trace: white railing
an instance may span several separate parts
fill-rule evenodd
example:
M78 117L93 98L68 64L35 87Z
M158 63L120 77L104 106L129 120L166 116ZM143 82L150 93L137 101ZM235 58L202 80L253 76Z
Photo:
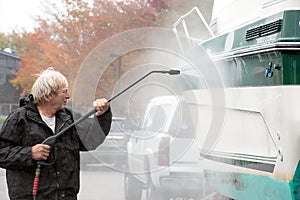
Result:
M4 115L5 116L7 115L15 109L19 107L19 105L17 104L4 103L0 103L0 115Z
M178 31L178 27L181 23L183 28L184 34L185 36L188 41L189 48L190 47L196 46L194 45L203 41L203 40L196 38L194 38L190 36L190 32L187 26L186 22L186 18L190 16L194 13L196 12L196 13L199 17L201 21L204 25L208 32L211 37L214 37L214 33L213 32L206 21L199 8L195 7L188 12L180 17L172 26L172 31L175 33L177 41L179 45L182 52L183 54L184 52L184 50L180 36Z

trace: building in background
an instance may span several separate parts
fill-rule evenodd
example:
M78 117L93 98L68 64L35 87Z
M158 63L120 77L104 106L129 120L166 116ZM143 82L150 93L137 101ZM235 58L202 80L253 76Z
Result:
M12 111L10 110L12 110L18 106L18 103L20 95L20 91L13 87L13 86L10 81L14 78L13 71L18 71L19 68L18 65L20 61L20 57L19 57L12 51L8 48L7 48L3 50L0 50L0 115L6 115Z

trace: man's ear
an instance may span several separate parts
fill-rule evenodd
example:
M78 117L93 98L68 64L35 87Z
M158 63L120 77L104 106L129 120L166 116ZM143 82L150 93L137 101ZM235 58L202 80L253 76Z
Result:
M54 96L52 92L48 94L47 97L48 100L52 99L53 95Z

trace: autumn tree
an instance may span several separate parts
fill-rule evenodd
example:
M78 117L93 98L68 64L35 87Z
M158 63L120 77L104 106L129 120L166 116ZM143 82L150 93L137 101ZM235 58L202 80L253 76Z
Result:
M16 50L18 47L16 43L16 36L18 35L12 34L0 33L0 49L2 50L6 48L10 48L12 50Z
M37 74L43 70L47 66L49 67L54 66L58 66L60 63L60 59L56 59L56 57L52 54L60 54L60 49L59 51L58 46L54 40L51 40L51 35L47 31L43 31L43 29L36 29L34 33L29 32L25 32L16 37L16 42L20 47L18 49L18 53L21 58L21 62L19 66L19 70L17 73L17 78L12 81L16 88L24 90L22 94L29 92L33 83L35 79L34 74Z
M134 0L115 1L99 0L90 1L78 0L61 0L54 3L50 1L43 1L44 5L44 14L38 17L35 23L39 25L31 32L13 33L17 52L22 59L21 65L16 78L13 83L16 87L23 89L23 94L30 91L32 83L36 79L33 75L48 67L54 67L66 75L70 83L70 91L72 91L75 78L80 66L87 56L98 44L116 34L124 31L142 27L166 27L170 28L173 22L179 17L194 6L195 0L188 1L176 0L172 1L160 0ZM115 67L109 67L99 83L102 88L98 90L96 95L100 96L109 97L113 88L117 81ZM139 52L134 52L129 55L122 56L122 72L128 70L135 65L136 58L141 55ZM123 47L133 42L129 40L122 43L114 43L115 47L114 49L118 49L118 45ZM104 59L109 59L110 52L109 47L106 52L98 56ZM88 84L77 86L84 91L84 88L88 88ZM112 66L118 65L118 59L116 59ZM207 2L210 0L202 0L201 2ZM83 100L86 95L82 95Z
M77 70L90 51L100 42L119 32L137 27L152 26L155 21L155 11L143 1L124 1L120 2L96 0L93 3L79 0L62 0L61 3L52 4L51 2L46 2L44 6L45 8L45 15L38 18L37 23L39 26L35 28L33 33L24 32L19 36L18 41L22 48L18 49L18 53L22 58L22 62L17 77L13 82L14 85L23 89L23 93L28 92L34 78L32 75L38 73L47 67L55 66L59 70L66 75L70 82L70 86L72 87ZM108 73L106 80L112 80L111 73Z

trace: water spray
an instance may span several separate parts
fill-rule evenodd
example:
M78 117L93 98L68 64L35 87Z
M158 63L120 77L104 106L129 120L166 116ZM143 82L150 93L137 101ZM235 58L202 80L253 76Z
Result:
M53 145L57 139L61 136L67 131L75 126L85 120L96 112L95 108L82 116L67 127L56 134L45 139L41 144ZM114 96L112 97L107 101L108 103L115 99L125 92L144 79L150 75L154 73L159 73L163 74L176 75L180 74L180 70L170 69L172 70L157 70L151 71L136 81L120 92ZM38 191L39 178L41 171L41 166L44 165L49 165L54 164L55 158L53 162L48 162L40 160L41 161L37 161L37 167L35 173L35 177L34 179L32 192L33 196L33 200L36 200L37 195Z

